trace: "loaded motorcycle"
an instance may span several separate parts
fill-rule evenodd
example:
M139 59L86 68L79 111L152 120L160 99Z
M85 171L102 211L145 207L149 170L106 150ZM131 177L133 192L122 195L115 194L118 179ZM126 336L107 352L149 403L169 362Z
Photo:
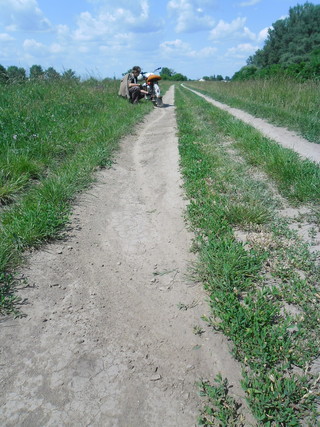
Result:
M155 73L163 67L159 67L152 72L141 72L139 77L137 78L142 79L146 80L145 81L142 85L142 89L146 90L148 92L145 96L146 99L151 100L154 105L158 107L162 107L163 103L159 85L158 86L158 81L161 80L161 76Z

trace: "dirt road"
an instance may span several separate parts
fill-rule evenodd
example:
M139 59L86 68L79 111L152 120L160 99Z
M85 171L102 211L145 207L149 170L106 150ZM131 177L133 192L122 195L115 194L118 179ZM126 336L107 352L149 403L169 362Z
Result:
M215 106L228 112L237 118L259 130L263 135L275 141L284 147L291 149L298 153L300 156L315 162L320 162L320 144L310 142L298 135L294 132L282 127L272 125L263 119L255 117L250 114L238 109L229 106L213 99L195 90L189 88L182 84L183 87L203 98L208 102Z
M206 296L200 285L192 282L188 273L193 259L189 250L191 242L183 217L185 207L179 172L173 86L164 97L165 108L154 110L137 130L136 134L123 140L116 162L111 169L99 172L97 182L90 191L82 195L74 209L70 230L64 241L49 245L31 255L23 272L30 286L20 290L19 295L28 300L23 309L27 317L20 319L7 319L1 323L1 375L0 426L94 426L147 427L194 426L202 403L196 383L202 378L212 380L218 372L228 378L236 395L243 394L238 384L241 376L240 368L229 354L229 345L225 338L208 330L200 318L207 310ZM206 331L201 336L195 334L198 326Z

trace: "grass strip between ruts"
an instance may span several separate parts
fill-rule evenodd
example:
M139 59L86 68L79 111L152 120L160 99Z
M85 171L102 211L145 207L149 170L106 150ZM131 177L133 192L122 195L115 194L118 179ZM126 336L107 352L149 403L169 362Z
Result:
M235 158L229 146L236 147L247 158L247 146L258 145L256 152L262 151L261 144L268 143L272 145L271 152L281 152L280 156L297 172L287 175L283 173L283 162L273 161L273 168L267 169L265 161L248 158L250 162L262 168L278 186L278 190L291 201L298 203L302 200L317 203L319 183L319 168L310 162L304 162L288 150L280 148L259 136L257 132L187 91L177 87L176 98L181 163L187 197L191 200L188 206L188 217L195 235L194 249L200 255L196 274L210 294L212 317L207 321L213 328L221 331L233 340L233 353L243 366L243 387L253 414L262 426L298 426L302 417L307 425L315 425L315 404L317 381L308 371L307 367L318 354L319 345L319 316L316 308L320 297L314 283L319 283L320 275L315 263L316 255L309 252L306 244L298 239L297 235L289 229L285 221L276 215L277 201L266 183L251 177L252 166ZM230 412L220 411L227 402L217 399L218 392L213 390L224 390L221 378L218 386L202 386L202 392L208 396L215 395L215 401L210 400L201 417L201 425L237 425L236 405ZM305 197L298 189L300 181L295 179L302 164L312 171L306 178L304 185L310 184L311 189ZM246 245L235 238L235 228L256 236L258 243L250 242ZM287 309L291 303L298 308L296 316ZM263 237L267 240L263 244L258 241Z

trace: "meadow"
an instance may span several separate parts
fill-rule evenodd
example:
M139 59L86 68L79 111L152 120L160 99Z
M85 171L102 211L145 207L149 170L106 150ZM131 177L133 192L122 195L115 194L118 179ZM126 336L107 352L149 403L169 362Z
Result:
M282 76L275 78L250 80L248 81L237 81L221 82L217 81L197 82L188 82L188 86L212 97L216 100L233 107L241 109L258 117L266 118L269 121L274 124L286 127L296 132L310 141L320 143L320 80L309 80L305 82L299 82L293 78Z

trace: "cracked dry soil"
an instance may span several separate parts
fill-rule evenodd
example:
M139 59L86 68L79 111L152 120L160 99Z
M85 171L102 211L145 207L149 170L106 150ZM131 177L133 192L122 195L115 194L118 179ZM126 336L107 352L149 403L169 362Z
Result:
M195 426L202 404L197 383L201 378L212 380L220 372L233 386L233 394L244 397L240 386L241 368L229 353L229 343L223 335L210 333L200 317L208 310L206 295L201 286L190 279L189 270L194 259L189 250L192 238L183 219L185 203L181 186L174 102L174 87L164 96L165 108L155 109L137 129L135 134L122 140L116 162L111 169L97 173L97 183L80 197L73 211L71 226L64 241L59 241L31 254L21 274L26 278L29 285L19 290L19 296L28 301L22 308L27 317L16 319L4 319L1 325L1 371L0 426L59 426L146 427ZM195 325L207 331L200 336L194 333Z

